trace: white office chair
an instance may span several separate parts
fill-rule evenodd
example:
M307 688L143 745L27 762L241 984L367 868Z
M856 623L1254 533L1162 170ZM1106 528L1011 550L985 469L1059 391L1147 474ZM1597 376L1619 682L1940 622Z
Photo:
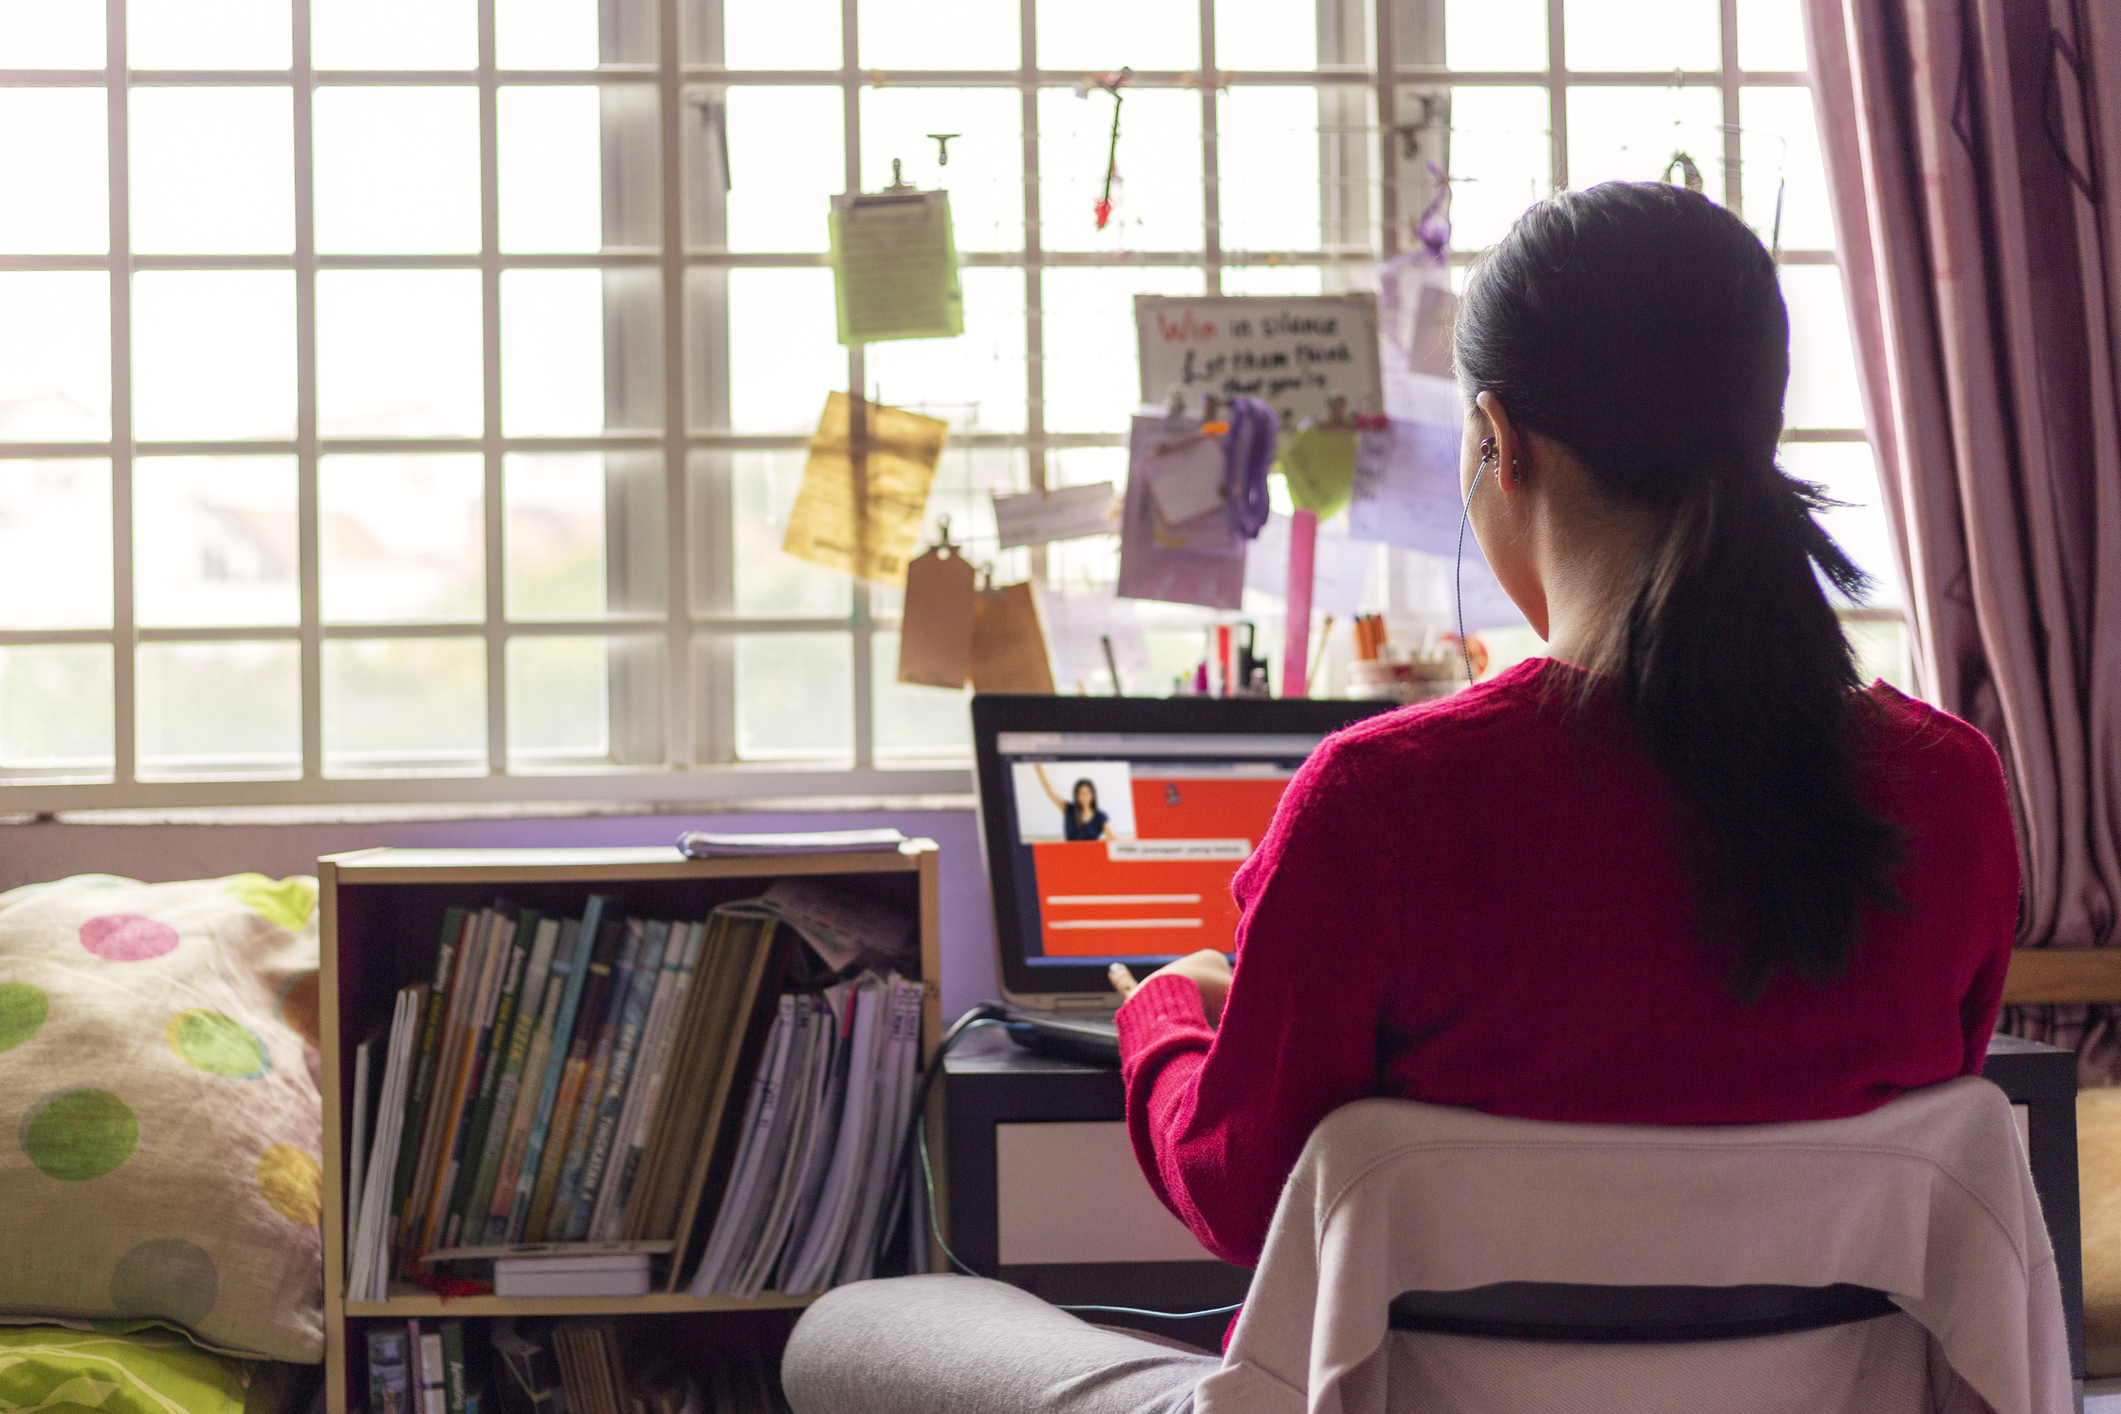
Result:
M1791 1414L2066 1414L2073 1404L2060 1294L2048 1239L2008 1101L1987 1081L1960 1079L1903 1096L1870 1115L1833 1122L1710 1128L1587 1126L1526 1122L1404 1101L1364 1100L1335 1111L1314 1133L1285 1190L1224 1364L1198 1387L1197 1414L1558 1414L1768 1411Z

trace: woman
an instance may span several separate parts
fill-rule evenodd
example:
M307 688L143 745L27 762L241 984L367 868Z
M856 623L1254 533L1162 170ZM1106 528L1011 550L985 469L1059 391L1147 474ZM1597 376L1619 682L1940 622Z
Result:
M1099 808L1095 784L1088 778L1077 779L1072 788L1070 800L1064 801L1054 789L1041 764L1033 768L1039 782L1053 805L1063 813L1063 839L1070 842L1104 840L1112 838L1109 817Z
M1129 1127L1144 1172L1167 1204L1217 1256L1255 1263L1283 1181L1317 1121L1345 1102L1381 1093L1541 1120L1689 1125L1829 1119L1867 1112L1906 1090L1980 1070L2017 922L2018 864L1997 756L1972 728L1879 684L1862 688L1822 580L1853 594L1863 577L1812 518L1824 499L1776 469L1788 328L1772 259L1738 218L1684 189L1618 184L1557 196L1529 210L1473 277L1457 318L1456 361L1468 404L1461 480L1480 547L1551 653L1450 699L1368 720L1328 740L1300 770L1233 888L1242 909L1235 973L1213 952L1182 959L1139 983L1115 967ZM1184 1408L1205 1365L1147 1352L1133 1365L1099 1333L1064 1340L1060 1316L1039 1316L1049 1356L1027 1384L970 1386L942 1363L919 1377L932 1408ZM834 1398L800 1329L788 1365L798 1414L884 1409ZM999 1311L1005 1301L977 1283L923 1277L923 1301Z

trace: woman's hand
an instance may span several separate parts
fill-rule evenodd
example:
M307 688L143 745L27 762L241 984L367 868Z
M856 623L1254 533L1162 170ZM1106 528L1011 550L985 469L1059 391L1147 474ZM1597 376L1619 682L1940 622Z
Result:
M1178 958L1138 982L1125 964L1113 963L1108 970L1109 977L1124 1003L1145 981L1169 974L1188 978L1198 987L1206 1017L1211 1025L1218 1024L1233 974L1227 956L1209 948Z

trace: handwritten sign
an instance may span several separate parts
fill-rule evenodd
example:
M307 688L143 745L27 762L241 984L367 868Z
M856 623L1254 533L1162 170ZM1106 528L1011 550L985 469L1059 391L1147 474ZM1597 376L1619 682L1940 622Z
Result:
M1265 401L1287 420L1328 417L1331 397L1345 397L1347 414L1383 412L1376 299L1373 293L1360 292L1325 296L1180 298L1142 295L1135 298L1143 402L1161 404L1180 391L1192 405L1204 394L1253 397Z

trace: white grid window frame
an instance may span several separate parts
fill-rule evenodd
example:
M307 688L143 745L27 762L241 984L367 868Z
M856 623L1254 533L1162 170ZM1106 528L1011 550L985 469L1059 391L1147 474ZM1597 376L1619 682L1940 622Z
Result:
M1581 72L1568 69L1562 0L1546 0L1548 68L1474 73L1442 65L1441 0L1320 0L1321 64L1313 71L1227 73L1216 68L1216 0L1199 0L1200 70L1134 73L1132 88L1191 91L1202 107L1203 226L1196 251L1052 251L1040 243L1039 96L1081 76L1037 66L1037 0L1020 0L1021 65L1013 70L880 73L861 66L857 0L840 0L843 64L836 70L731 70L720 65L720 0L639 0L634 16L653 20L655 61L559 72L497 67L495 0L477 0L478 66L472 71L320 71L311 67L308 5L291 5L293 67L285 71L133 71L126 60L126 0L107 0L105 69L0 71L0 87L101 88L108 102L110 251L102 256L0 256L0 271L99 271L110 276L111 421L109 442L0 444L0 458L109 459L112 548L109 628L0 631L0 648L87 643L111 648L114 762L107 781L47 780L19 771L0 790L0 811L577 799L702 802L751 797L910 797L969 792L969 772L958 762L879 764L872 672L878 634L896 630L857 581L847 616L758 618L736 612L732 453L800 450L802 435L746 435L692 426L692 412L727 427L728 313L695 272L824 266L823 254L748 253L686 245L688 229L712 232L716 214L706 166L723 95L737 87L836 88L843 116L845 187L862 186L861 91L881 85L1011 89L1020 94L1025 154L1022 249L967 252L964 265L1019 270L1026 282L1024 430L962 433L952 445L1020 455L1033 488L1045 485L1047 456L1074 448L1124 446L1124 433L1048 432L1042 412L1042 272L1056 267L1165 265L1198 269L1212 294L1229 267L1273 263L1321 266L1332 282L1394 253L1422 191L1401 145L1424 95L1483 85L1546 90L1554 188L1568 186L1568 93L1572 88L1698 86L1720 94L1727 203L1743 212L1746 193L1738 127L1743 88L1806 85L1804 72L1740 70L1737 0L1720 0L1721 68L1695 72ZM148 270L291 270L295 288L297 422L286 442L140 442L132 430L131 274ZM482 616L474 623L326 624L319 595L319 462L334 453L476 453L483 466L485 583ZM266 455L292 456L297 472L299 623L202 629L142 626L135 611L133 476L142 457ZM340 85L475 87L478 103L480 251L460 256L319 254L311 150L316 92ZM482 289L483 435L465 438L324 438L317 399L317 278L320 271L417 269L476 270ZM282 256L150 255L132 251L128 207L130 94L141 87L286 88L293 99L294 251ZM501 87L581 84L653 90L658 107L659 248L575 255L502 253L496 106ZM577 438L503 435L499 290L506 270L636 268L661 280L659 427ZM661 485L635 518L636 552L661 559L661 608L573 620L509 617L504 469L511 454L628 451L661 458ZM300 657L300 775L269 781L140 780L136 645L217 641L294 643ZM479 644L485 667L483 770L458 775L326 774L323 663L329 642L369 638L462 640ZM1323 167L1339 171L1340 203L1326 219L1349 243L1312 251L1237 251L1222 247L1217 154L1219 94L1255 85L1315 87L1324 110L1361 112ZM613 735L633 742L593 769L527 772L509 755L508 645L572 635L629 636L659 646L663 667L627 689L613 673ZM852 654L852 751L830 764L738 760L736 644L747 634L841 635ZM1792 430L1792 441L1865 441L1859 428ZM868 387L862 349L846 350L842 388ZM1833 251L1783 250L1783 264L1834 264ZM1846 617L1899 621L1900 610L1857 610Z

